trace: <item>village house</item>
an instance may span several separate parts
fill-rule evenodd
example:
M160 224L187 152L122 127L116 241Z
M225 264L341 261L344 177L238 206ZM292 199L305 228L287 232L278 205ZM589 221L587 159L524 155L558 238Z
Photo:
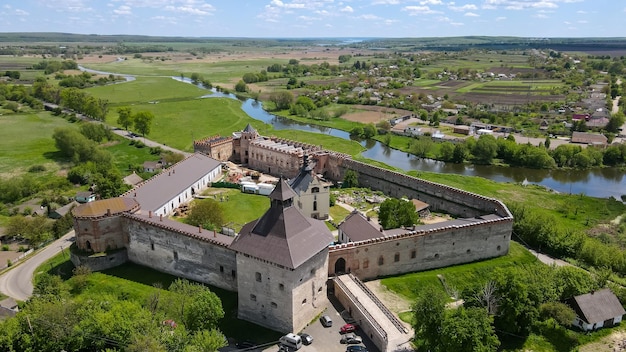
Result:
M566 303L575 311L576 315L573 325L585 331L590 331L599 329L603 327L611 327L620 323L623 316L626 312L617 298L610 289L607 288L597 291L573 297Z
M600 134L596 134L583 132L572 132L571 143L578 143L592 145L597 145L604 146L607 144L608 140L606 136Z

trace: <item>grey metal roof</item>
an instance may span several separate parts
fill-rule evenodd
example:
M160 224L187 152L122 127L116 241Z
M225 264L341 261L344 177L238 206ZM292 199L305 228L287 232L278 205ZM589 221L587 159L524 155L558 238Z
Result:
M245 225L229 247L238 252L289 268L295 269L328 246L334 238L324 223L321 221L304 216L292 203L292 199L295 194L282 178L270 196L272 204L269 210L260 218Z
M269 197L271 200L275 200L286 201L293 198L297 195L292 188L287 184L285 180L281 178L272 192L270 193Z
M617 298L609 288L604 289L574 297L569 302L572 307L581 319L590 324L602 322L605 320L624 315L626 312Z
M252 133L256 132L256 129L255 129L248 123L242 132Z
M194 226L186 224L164 217L157 216L155 215L151 216L143 214L129 214L128 217L140 220L154 225L155 226L163 227L186 235L190 237L194 237L201 240L212 242L216 242L225 246L227 246L231 244L234 238L212 230L204 229Z
M122 196L136 199L141 206L142 211L154 211L158 209L190 186L215 169L221 167L221 162L200 153L195 153L183 160L142 183L138 184L135 188L122 195Z
M302 168L297 176L289 181L290 187L299 195L307 190L309 186L313 181L315 176L312 175L311 171L306 169Z
M375 227L366 219L364 215L357 211L353 211L339 224L338 228L351 240L355 242L377 238L386 236L385 234Z

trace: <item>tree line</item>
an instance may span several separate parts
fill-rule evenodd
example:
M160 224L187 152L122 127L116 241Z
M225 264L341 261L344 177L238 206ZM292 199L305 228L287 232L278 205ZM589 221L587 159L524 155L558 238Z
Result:
M46 351L92 351L96 350L117 351L172 351L187 352L216 351L227 344L225 336L218 330L218 321L225 316L220 299L206 287L180 279L173 282L166 291L156 287L147 298L132 298L120 292L98 292L91 290L93 275L86 267L78 267L73 270L74 276L66 282L56 275L42 274L37 278L33 295L21 308L16 316L0 322L0 349L7 352Z

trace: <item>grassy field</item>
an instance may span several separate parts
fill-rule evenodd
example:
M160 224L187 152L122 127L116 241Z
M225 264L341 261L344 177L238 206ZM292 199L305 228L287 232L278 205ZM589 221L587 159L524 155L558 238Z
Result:
M175 61L171 60L162 61L158 60L151 61L147 60L131 58L121 62L101 63L92 63L84 65L89 68L102 71L147 76L180 76L182 74L188 77L193 73L197 73L215 84L224 83L232 83L238 81L247 72L257 73L275 63L284 64L288 61L284 59L262 58L251 58L246 60L242 60L237 58L232 58L226 53L217 55L217 62L206 62L198 60Z
M0 116L0 176L7 177L19 175L27 171L33 165L43 165L48 171L53 172L59 170L63 165L61 156L56 153L56 149L52 135L55 128L76 126L59 117L52 116L49 112L41 112L34 113L5 115Z
M238 232L244 224L256 219L263 215L270 205L270 201L267 196L250 194L244 193L237 189L217 188L209 188L205 193L210 194L214 194L218 193L216 199L220 200L223 197L228 200L220 203L224 214L224 218L227 222L226 226L233 228ZM202 200L194 200L197 202Z
M534 208L540 203L543 210L553 215L565 228L584 230L604 223L626 213L626 205L615 200L589 197L584 195L557 194L547 191L543 187L531 185L525 187L519 184L507 183L500 183L479 177L472 177L447 174L441 174L411 171L408 174L432 181L501 200L506 204L517 203L524 204Z
M515 242L511 242L509 253L505 256L473 263L415 273L406 274L382 279L381 284L385 286L390 290L404 297L410 301L415 299L420 289L426 286L432 286L443 291L445 291L437 275L444 276L449 287L454 288L460 292L467 288L482 282L486 282L487 278L492 271L498 268L513 266L522 266L543 265L529 252L522 246Z
M562 87L563 85L562 81L552 80L540 80L536 81L499 81L479 82L475 82L457 89L457 93L463 93L478 92L485 93L508 94L530 94L535 95L548 94L553 89Z

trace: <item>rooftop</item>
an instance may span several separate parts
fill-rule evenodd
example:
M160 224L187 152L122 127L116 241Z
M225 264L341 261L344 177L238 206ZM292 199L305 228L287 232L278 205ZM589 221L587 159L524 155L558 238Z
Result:
M139 203L133 199L121 197L99 200L83 204L76 207L72 210L72 214L76 217L98 217L106 215L110 212L112 215L139 209Z
M143 211L156 211L171 199L202 178L213 170L221 167L221 162L200 153L195 153L176 164L166 169L159 174L139 184L133 189L122 195L124 197L134 198L139 202Z

